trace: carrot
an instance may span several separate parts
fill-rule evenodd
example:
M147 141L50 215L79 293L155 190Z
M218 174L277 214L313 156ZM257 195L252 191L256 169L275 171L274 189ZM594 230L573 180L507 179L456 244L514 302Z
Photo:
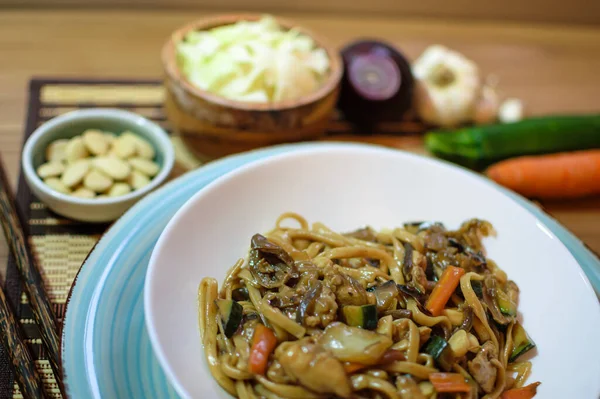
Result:
M272 330L259 323L255 328L249 360L249 372L256 374L264 374L267 368L268 360L269 356L274 350L277 344L277 339Z
M348 374L352 374L368 366L365 365L360 363L352 362L344 362L343 364L345 372Z
M524 387L520 388L511 389L506 391L502 394L501 399L530 399L534 397L537 392L537 387L542 383L536 382L531 384Z
M444 270L440 279L434 287L432 292L426 302L425 307L433 316L439 316L443 310L447 302L457 287L460 281L460 278L465 274L465 270L461 268L452 266L447 266Z
M495 164L488 168L486 172L487 176L496 182L527 197L542 198L574 198L597 194L600 194L600 150L590 150L560 153L548 155L520 157L506 160Z
M457 373L432 373L429 375L429 379L438 393L443 393L470 392L471 387L462 375Z

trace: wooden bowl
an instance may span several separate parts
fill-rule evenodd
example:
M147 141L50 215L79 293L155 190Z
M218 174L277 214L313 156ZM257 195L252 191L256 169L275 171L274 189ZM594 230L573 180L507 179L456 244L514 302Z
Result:
M262 14L225 15L196 21L175 31L164 46L162 52L162 60L165 73L165 108L168 119L179 132L184 142L196 153L205 156L216 157L280 143L302 141L316 138L324 134L333 112L337 101L342 73L342 62L338 52L312 33L287 20L276 18L279 24L287 29L294 27L312 38L318 46L324 48L330 58L330 72L319 89L298 99L267 103L250 103L231 100L196 87L187 80L177 65L175 44L182 40L187 32L194 30L205 30L219 26L232 24L240 20L259 20Z

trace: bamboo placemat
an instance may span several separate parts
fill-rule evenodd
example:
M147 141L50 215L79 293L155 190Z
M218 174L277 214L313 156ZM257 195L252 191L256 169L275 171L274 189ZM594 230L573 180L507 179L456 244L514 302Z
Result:
M17 207L30 241L34 255L41 266L49 296L58 320L62 323L67 297L73 281L84 259L110 224L89 224L66 219L55 214L33 196L24 180L20 176L17 195ZM24 141L39 126L51 118L76 109L99 107L125 109L139 114L154 121L170 132L171 128L162 110L163 88L158 80L82 80L60 79L34 79L30 82L27 120ZM54 399L61 397L41 342L41 338L30 307L22 289L15 263L11 256L7 268L6 287L7 295L22 325L47 392L52 392ZM422 152L420 133L423 128L420 124L411 121L385 124L377 128L376 135L356 135L350 125L337 116L331 123L326 139L372 142L406 149L417 152ZM176 165L171 178L202 165L203 161L187 150L175 132L171 136L176 155ZM5 354L0 347L0 398L23 398L14 380ZM401 132L405 134L400 141L397 134Z
M19 214L25 225L34 255L41 266L52 305L59 321L62 322L67 298L72 283L83 261L109 224L88 224L67 219L55 214L33 196L22 177L18 183L17 202ZM162 89L158 81L81 81L57 79L35 79L30 82L28 113L24 140L39 126L51 118L76 109L96 107L120 108L138 113L169 129L162 111ZM53 393L52 397L60 398L60 394L41 342L41 337L26 297L23 292L14 260L11 256L7 266L6 288L7 293L23 327L27 341L36 360L36 366L43 380L46 391ZM11 375L0 367L0 398L22 398L19 389ZM198 161L178 150L178 164L174 176L199 165ZM0 365L4 364L4 359L0 358ZM176 148L182 147L177 143Z

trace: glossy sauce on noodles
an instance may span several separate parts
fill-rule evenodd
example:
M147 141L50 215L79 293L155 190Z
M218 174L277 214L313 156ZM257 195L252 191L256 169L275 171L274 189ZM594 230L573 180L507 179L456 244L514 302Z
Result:
M292 213L282 214L271 232L252 236L248 258L239 260L229 271L220 289L215 278L203 278L199 288L199 318L201 335L210 372L223 389L238 398L378 398L401 399L450 398L521 399L534 397L538 383L524 385L532 367L523 355L536 346L517 319L519 292L517 285L484 253L482 238L495 233L488 222L476 219L465 221L457 231L448 230L440 223L418 222L379 231L366 227L347 233L338 233L319 223L309 224L302 216Z

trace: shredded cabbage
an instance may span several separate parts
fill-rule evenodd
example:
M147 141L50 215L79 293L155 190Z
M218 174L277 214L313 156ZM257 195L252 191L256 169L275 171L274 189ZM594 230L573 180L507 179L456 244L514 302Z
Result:
M319 87L329 70L329 59L325 50L317 46L313 39L295 29L284 30L272 16L265 16L257 21L240 21L234 24L222 26L205 31L191 31L176 46L177 62L184 76L194 85L202 89L234 100L250 102L269 102L295 99L314 91Z

